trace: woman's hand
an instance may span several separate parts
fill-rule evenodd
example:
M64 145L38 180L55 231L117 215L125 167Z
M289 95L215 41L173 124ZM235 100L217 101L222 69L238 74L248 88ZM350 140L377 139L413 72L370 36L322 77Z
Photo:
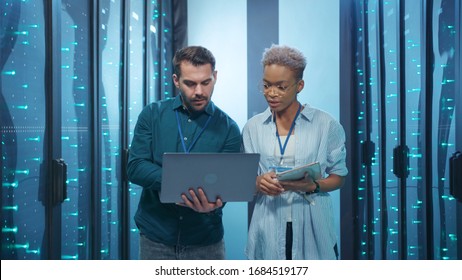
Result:
M311 177L306 174L305 175L302 179L298 180L284 181L279 181L279 182L285 190L297 191L302 192L311 192L315 190L316 186L314 182Z
M280 195L283 191L284 193L284 189L277 179L276 176L275 172L270 172L259 176L257 176L256 183L256 187L257 191L262 193L266 195L275 196Z

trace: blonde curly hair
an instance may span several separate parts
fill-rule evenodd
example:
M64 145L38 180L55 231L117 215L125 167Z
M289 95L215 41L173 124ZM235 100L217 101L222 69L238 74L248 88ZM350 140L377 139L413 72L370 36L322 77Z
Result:
M263 54L262 63L263 67L274 64L287 67L295 73L297 79L303 79L303 73L306 66L306 59L302 52L295 48L287 46L281 45L277 45L273 44L270 48L266 48Z

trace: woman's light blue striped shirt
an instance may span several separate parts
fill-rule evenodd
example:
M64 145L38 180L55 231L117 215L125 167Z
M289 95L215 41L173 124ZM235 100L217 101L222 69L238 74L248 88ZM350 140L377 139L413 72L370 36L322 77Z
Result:
M295 136L295 166L317 161L321 163L321 172L327 176L331 174L336 174L340 176L346 176L348 172L346 167L345 132L340 123L327 113L304 104L304 108L297 119L294 132ZM314 203L310 203L303 194L297 192L291 201L293 230L293 242L292 259L336 259L336 255L334 250L337 240L335 232L333 210L331 198L328 193L321 193L310 195ZM257 194L255 206L249 230L246 254L249 259L285 259L286 229L286 219L285 210L290 207L287 199L290 193L286 192L279 196L274 197L261 194ZM272 119L272 114L269 108L263 112L251 118L243 128L243 143L245 152L252 153L261 153L259 174L267 173L276 160L273 155L277 144L276 127Z

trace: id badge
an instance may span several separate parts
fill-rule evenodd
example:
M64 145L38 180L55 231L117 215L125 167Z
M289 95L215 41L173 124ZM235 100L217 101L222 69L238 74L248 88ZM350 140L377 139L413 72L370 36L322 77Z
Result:
M277 163L274 159L272 160L271 161L270 170L276 172L274 173L278 173L293 169L293 166L284 165L282 161L278 162Z

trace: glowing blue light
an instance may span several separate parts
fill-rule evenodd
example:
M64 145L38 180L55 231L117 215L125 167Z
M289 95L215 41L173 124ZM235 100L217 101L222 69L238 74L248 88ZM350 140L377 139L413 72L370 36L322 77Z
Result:
M17 188L18 186L18 182L16 181L14 182L10 182L12 183L6 182L2 182L2 187L6 187L9 188L9 187L13 188Z
M3 229L2 227L2 232L5 233L17 233L18 229L17 227L9 228L4 227Z

